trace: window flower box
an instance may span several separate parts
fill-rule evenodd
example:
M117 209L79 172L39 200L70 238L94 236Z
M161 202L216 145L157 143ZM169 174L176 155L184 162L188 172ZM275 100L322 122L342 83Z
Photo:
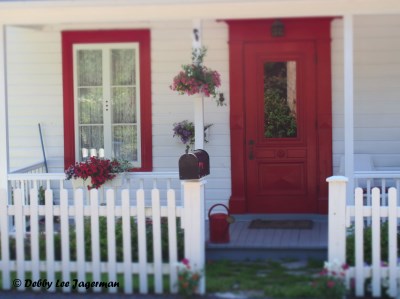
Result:
M116 173L114 178L105 182L103 186L106 188L117 188L123 186L126 180L127 173L123 172L125 173Z
M71 181L73 188L75 189L79 188L88 189L88 187L91 183L91 177L89 177L86 179L85 180L79 177L75 178L72 178Z
M71 166L65 171L67 180L72 180L72 184L74 188L86 188L89 190L94 188L98 189L105 185L107 187L118 187L122 186L126 172L132 169L130 162L119 160L112 160L96 157L92 157L84 162L78 162Z

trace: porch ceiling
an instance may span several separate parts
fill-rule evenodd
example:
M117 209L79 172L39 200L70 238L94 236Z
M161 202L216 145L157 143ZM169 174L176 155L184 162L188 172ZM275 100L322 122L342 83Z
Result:
M0 19L2 24L30 24L34 25L47 24L58 24L62 23L69 24L96 22L100 20L107 23L158 20L216 19L241 19L258 18L332 16L341 16L347 14L395 14L400 13L400 1L396 0L262 0L245 1L241 0L149 0L131 0L113 1L107 0L87 1L65 0L53 1L26 1L19 0L15 1L0 1Z

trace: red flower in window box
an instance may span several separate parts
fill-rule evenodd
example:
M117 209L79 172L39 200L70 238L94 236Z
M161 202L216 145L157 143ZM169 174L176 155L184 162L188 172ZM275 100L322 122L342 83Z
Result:
M105 183L115 178L117 173L121 173L124 172L129 171L133 168L128 161L111 160L102 158L94 157L90 157L89 159L83 162L77 162L73 165L72 165L65 171L67 180L80 178L85 181L90 178L90 183L86 185L89 190L94 188L97 189L101 187Z

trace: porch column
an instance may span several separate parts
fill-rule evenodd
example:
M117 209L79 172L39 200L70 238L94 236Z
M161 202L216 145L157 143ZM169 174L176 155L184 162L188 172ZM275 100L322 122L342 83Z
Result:
M204 149L204 103L203 96L197 96L194 100L194 114L195 136L195 149ZM201 49L202 45L202 34L201 21L202 20L198 19L193 20L192 45L193 50Z
M203 274L199 283L199 294L204 294L205 292L205 234L205 199L204 195L206 180L201 179L199 180L187 180L182 182L184 201L184 231L185 229L184 242L185 258L189 259L191 265L195 271L202 271Z
M346 197L346 185L348 181L347 177L337 176L333 176L326 180L329 184L329 200L328 223L328 261L333 263L336 259L341 264L345 263L346 255Z
M348 203L353 203L354 201L353 197L354 187L354 103L354 72L353 65L354 61L353 52L354 54L353 42L354 32L353 23L354 15L348 14L343 16L343 29L344 43L343 47L344 51L344 142L345 150L344 148L345 158L345 175L348 179L347 189L346 194Z
M9 158L8 133L8 114L7 95L6 72L6 50L5 29L5 25L0 23L0 189L8 190L8 180L7 178L9 170Z

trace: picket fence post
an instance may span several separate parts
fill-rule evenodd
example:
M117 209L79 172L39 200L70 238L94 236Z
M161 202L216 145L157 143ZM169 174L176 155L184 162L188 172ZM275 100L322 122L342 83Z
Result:
M398 189L394 188L390 188L388 192L388 227L389 241L388 248L389 246L388 260L389 268L388 272L389 290L389 296L393 297L398 296L398 283L397 285L398 277L398 259L397 254L398 250L397 229L397 224L398 220L397 215L397 205Z
M185 256L190 262L194 269L204 271L199 285L199 294L205 294L205 268L204 270L205 262L205 220L204 189L206 181L202 179L198 180L193 180L183 181L184 209L184 222L185 238L184 242L185 252Z
M2 289L5 290L10 290L11 288L10 261L9 242L9 229L8 206L8 193L6 189L0 189L0 229L1 251L1 267Z
M348 180L346 177L340 176L332 176L327 179L329 186L329 201L328 205L329 209L328 216L328 261L331 262L336 261L344 265L346 258L345 250L346 246L346 187Z

